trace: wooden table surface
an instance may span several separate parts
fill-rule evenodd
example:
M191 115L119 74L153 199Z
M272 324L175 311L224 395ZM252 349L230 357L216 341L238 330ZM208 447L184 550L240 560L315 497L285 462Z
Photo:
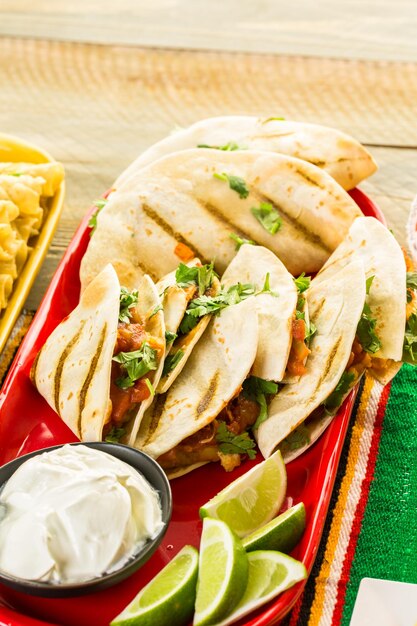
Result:
M404 228L410 203L417 190L417 28L415 0L362 2L355 0L285 3L274 0L211 0L155 0L151 3L120 0L117 4L106 0L75 0L65 3L54 0L3 0L0 7L0 129L41 145L64 163L67 175L67 199L61 222L46 260L28 300L27 307L36 308L77 225L89 205L142 150L171 131L176 126L184 126L207 116L230 114L278 115L286 118L334 126L349 133L370 148L381 169L360 187L380 205L400 242L405 242Z

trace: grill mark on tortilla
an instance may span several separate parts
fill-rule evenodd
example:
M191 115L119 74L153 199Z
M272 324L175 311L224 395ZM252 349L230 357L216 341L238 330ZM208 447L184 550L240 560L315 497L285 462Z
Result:
M199 204L209 213L215 217L219 221L226 225L232 232L245 239L254 241L256 245L263 245L254 239L253 235L248 233L244 231L222 213L218 208L211 204L199 198Z
M54 377L54 399L55 407L56 411L60 414L59 403L60 394L61 390L61 384L62 374L65 362L71 352L78 341L85 325L86 321L84 319L80 325L79 329L75 336L71 339L65 347L60 356L58 362Z
M174 239L178 242L183 244L192 250L195 255L200 259L203 264L207 262L203 254L194 246L192 242L185 238L178 232L163 218L158 214L155 210L145 203L142 203L142 209L147 216L152 220L163 230Z
M107 323L105 323L101 332L100 339L95 353L92 359L90 367L81 389L79 402L78 419L77 424L78 432L82 434L81 425L82 413L85 407L85 402L88 389L95 372L99 360L103 349L105 337L107 329Z
M311 311L311 317L313 317L316 319L320 313L324 305L325 301L325 299L322 299L315 310L313 311ZM309 313L310 315L310 310Z
M327 245L319 235L310 231L302 224L298 220L292 216L280 206L275 203L272 199L258 191L254 192L252 187L251 191L251 195L255 197L260 203L263 202L270 204L279 214L286 221L293 226L295 230L302 234L306 239L329 254L333 252L333 248Z
M207 389L200 401L198 405L196 410L197 418L206 410L210 403L214 395L218 385L219 371L217 370L214 374L210 381Z
M167 393L156 395L155 399L151 406L152 414L149 421L148 426L148 433L144 443L144 445L148 445L151 441L158 427L160 418L164 409L166 398Z
M154 282L157 281L159 277L150 267L135 259L134 261L134 265L140 269L142 271L144 275L147 274L151 277Z
M329 372L335 358L338 352L338 350L342 340L342 337L340 336L335 344L332 349L326 360L325 366L323 371L318 381L315 389L313 393L313 397L315 396L323 381L325 379Z

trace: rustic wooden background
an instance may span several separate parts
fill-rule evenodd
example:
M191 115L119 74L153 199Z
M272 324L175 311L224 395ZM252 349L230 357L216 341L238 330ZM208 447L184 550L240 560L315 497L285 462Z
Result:
M241 0L219 1L155 0L151 2L78 0L67 3L51 0L3 0L0 5L0 129L41 145L65 164L67 175L67 199L64 213L52 246L26 305L36 307L79 221L91 202L110 186L119 173L146 147L179 126L185 126L208 115L230 114L281 115L287 118L325 124L346 130L370 148L381 169L361 187L381 206L400 241L404 243L404 227L410 203L417 189L417 7L414 0L360 2L356 0L287 3L271 0Z

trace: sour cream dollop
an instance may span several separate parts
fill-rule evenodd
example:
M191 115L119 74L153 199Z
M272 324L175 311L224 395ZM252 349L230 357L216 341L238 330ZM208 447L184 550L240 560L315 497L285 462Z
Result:
M148 482L130 465L102 451L84 446L66 446L36 456L24 462L7 482L0 494L0 569L7 573L24 579L57 583L75 583L89 580L118 569L145 544L147 540L157 535L163 524L159 495Z

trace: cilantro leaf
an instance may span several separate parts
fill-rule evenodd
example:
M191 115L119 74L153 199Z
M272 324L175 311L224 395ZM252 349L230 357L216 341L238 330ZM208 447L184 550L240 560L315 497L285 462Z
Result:
M148 342L144 342L139 350L128 352L121 352L114 356L112 360L120 364L123 372L126 372L126 376L119 377L114 383L122 389L126 389L133 386L135 382L151 370L156 370L158 365L157 360L157 351L149 346Z
M180 361L184 355L184 351L180 349L173 354L169 354L165 359L163 369L162 376L169 374L177 365Z
M242 245L247 244L254 245L258 245L255 241L248 239L243 238L238 235L234 233L230 233L229 237L235 241L236 243L236 250L239 250Z
M306 328L306 333L305 338L304 340L308 348L310 345L311 341L313 337L316 333L317 332L317 328L314 323L310 321L309 325Z
M406 285L408 289L417 290L417 272L407 272L406 277Z
M260 207L252 207L251 211L253 215L265 229L271 234L276 234L282 225L282 220L277 210L269 203L265 202L261 202Z
M270 273L268 272L265 277L264 286L263 284L262 290L258 291L255 295L265 294L269 294L275 297L278 297L279 295L278 293L271 290L270 285Z
M311 282L311 278L309 276L305 276L305 275L304 271L298 278L293 279L295 283L297 289L300 294L307 290L309 287Z
M311 443L310 434L308 428L303 424L302 424L289 434L282 442L279 447L281 452L288 451L294 451L304 447Z
M164 309L163 308L162 304L159 304L155 306L152 311L148 318L149 320L154 316L160 311Z
M224 454L247 454L250 459L254 459L256 456L256 450L254 449L256 445L247 432L245 432L239 435L236 435L228 430L226 424L220 421L218 430L216 434L216 439L219 444L219 450Z
M174 342L178 335L177 334L177 333L169 331L165 331L165 339L167 344L172 343Z
M366 352L374 354L381 348L381 342L375 331L377 320L372 317L372 313L369 305L365 303L357 328L357 335L362 347Z
M268 415L266 395L277 395L279 387L278 384L271 381L268 381L258 377L251 376L243 382L243 392L246 397L251 400L257 402L260 408L260 412L253 428L258 428L260 424L267 419Z
M286 119L283 117L279 117L273 116L266 119L261 122L263 124L265 124L271 121L282 121Z
M375 277L375 275L372 275L366 279L366 294L369 295L370 289L372 284Z
M354 374L349 372L345 371L342 375L335 389L334 390L323 403L326 412L331 413L341 405L344 397L349 390L351 385L355 378Z
M249 194L249 189L248 189L245 181L241 177L233 175L228 174L223 172L224 173L214 173L213 176L218 179L224 181L228 181L230 189L236 191L241 199L247 198Z
M153 398L155 394L155 390L152 384L148 378L147 377L143 379L146 385L147 386L150 393L150 396Z
M199 289L199 294L201 297L210 286L211 286L213 278L215 274L214 269L214 262L200 266L189 267L181 262L176 271L175 278L176 276L176 282L179 287L186 287L192 284L198 285Z
M411 364L416 365L417 363L417 313L412 313L406 322L406 326L404 339L402 360Z
M100 211L103 209L107 202L107 199L97 199L99 200L95 200L93 204L97 207L97 209L91 216L89 220L88 225L92 230L90 232L90 237L92 236L95 231L97 227L97 217Z
M118 428L114 426L105 438L106 443L107 442L114 443L119 443L120 439L123 437L126 431L124 428Z
M138 291L136 290L129 291L126 287L121 287L120 294L120 302L119 317L119 321L123 323L129 323L132 316L130 310L130 309L136 305L138 301Z
M233 151L246 149L245 147L241 146L239 146L236 142L232 141L229 141L229 142L223 145L219 146L210 145L206 144L199 144L198 143L197 148L202 148L215 149L225 151Z

